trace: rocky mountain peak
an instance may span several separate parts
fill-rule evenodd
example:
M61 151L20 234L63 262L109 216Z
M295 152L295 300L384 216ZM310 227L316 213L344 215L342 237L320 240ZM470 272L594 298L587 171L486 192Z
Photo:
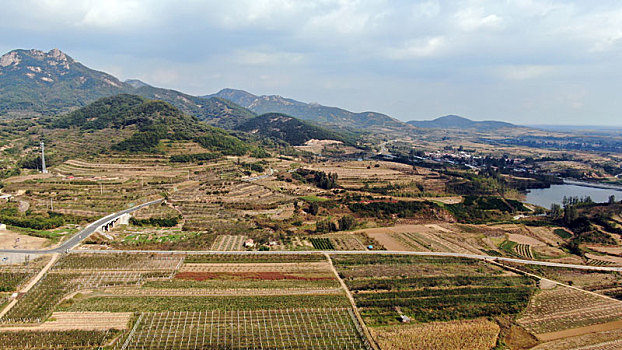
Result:
M7 53L0 57L0 67L6 67L12 65L18 65L21 61L19 55L16 51L12 51L8 53Z
M54 48L47 53L47 57L56 59L57 60L67 61L68 60L68 56L60 50L58 48Z

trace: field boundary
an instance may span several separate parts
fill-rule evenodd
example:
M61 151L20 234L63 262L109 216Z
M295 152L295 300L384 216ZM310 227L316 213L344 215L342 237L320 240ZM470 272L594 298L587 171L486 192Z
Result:
M375 350L380 350L379 346L374 339L369 331L360 314L356 305L356 303L350 291L345 283L334 266L329 254L325 253L324 255L329 263L331 269L335 275L346 295L348 299L352 306L353 312L357 322L355 324L361 327L363 334L367 340L368 344Z

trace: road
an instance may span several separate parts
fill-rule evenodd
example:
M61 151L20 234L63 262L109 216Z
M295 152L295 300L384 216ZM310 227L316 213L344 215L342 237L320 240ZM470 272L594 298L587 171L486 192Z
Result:
M124 210L109 215L93 222L57 247L52 249L32 250L2 249L0 253L41 254L49 254L69 252L72 253L79 253L83 252L107 254L124 253L175 254L217 254L240 255L250 254L261 255L295 255L306 254L351 255L407 255L453 257L475 259L499 262L507 262L523 264L597 271L613 271L622 272L622 267L596 266L558 263L552 262L473 254L446 252L389 251L384 250L372 251L363 250L353 251L321 250L299 251L214 251L210 250L206 251L136 250L73 250L79 243L93 233L98 227L127 213L130 213L152 204L161 203L164 199L159 199Z
M243 179L243 181L247 181L252 182L250 181L255 181L267 178L273 175L274 172L272 168L269 168L269 173L267 174L262 175L253 177L248 177L250 178Z
M150 205L162 202L164 199L159 199L108 215L90 224L82 230L78 232L74 235L55 248L40 250L28 250L6 249L1 249L0 253L12 253L35 254L45 254L62 253L72 249L78 245L83 240L96 231L100 226L125 214L130 213Z

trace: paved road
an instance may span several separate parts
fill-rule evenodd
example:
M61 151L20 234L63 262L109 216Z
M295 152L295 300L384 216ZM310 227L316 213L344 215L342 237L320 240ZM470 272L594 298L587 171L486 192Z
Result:
M97 230L100 226L125 214L130 213L150 205L162 202L164 199L160 199L149 202L115 213L106 216L92 223L68 239L59 246L53 249L37 250L0 249L0 253L13 253L36 254L41 254L62 253L72 249L76 246L83 240Z
M584 270L605 271L615 271L622 272L622 267L594 266L558 263L542 261L518 259L512 258L483 255L443 252L425 252L403 251L338 251L334 250L288 251L190 251L185 251L139 250L72 250L71 253L80 253L84 252L105 254L118 253L139 253L162 254L168 255L177 254L203 254L207 255L212 254L243 255L247 254L260 255L289 255L312 254L347 255L407 255L457 257L493 261L502 262L509 262L532 265L578 269Z
M58 247L52 249L42 250L24 250L8 249L0 250L0 253L43 254L61 253L65 252L78 253L83 252L107 254L118 253L133 253L172 254L217 254L240 255L250 254L259 255L288 255L311 254L348 255L407 255L457 257L502 262L508 262L524 264L598 271L615 271L622 272L622 267L596 266L569 264L533 260L529 260L485 255L443 252L386 251L342 251L330 250L324 251L320 250L302 251L186 251L139 250L71 250L75 247L83 240L93 233L99 227L105 223L115 219L124 214L132 212L153 204L160 203L164 200L160 199L149 202L115 213L111 214L92 223L82 230L64 242Z
M267 178L273 175L274 173L273 169L271 167L268 174L260 175L261 176L250 177L242 180L245 181L249 181L247 182L255 181Z

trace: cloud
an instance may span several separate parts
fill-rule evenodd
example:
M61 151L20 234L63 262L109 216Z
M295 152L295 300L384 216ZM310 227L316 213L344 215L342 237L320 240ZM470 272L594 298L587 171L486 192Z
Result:
M576 120L589 108L604 121L616 121L618 106L612 105L622 74L622 4L612 0L593 2L574 0L422 0L308 0L4 0L0 20L3 48L60 48L90 67L111 71L123 78L140 78L150 83L198 94L206 94L229 86L248 89L259 93L288 95L303 100L344 106L357 110L369 109L393 114L404 119L462 111L475 118L503 118L516 121L563 115ZM566 86L581 86L587 93L579 96L565 90Z
M427 57L433 56L437 54L445 47L446 41L444 37L440 36L438 37L433 37L421 40L415 40L408 42L401 47L390 49L388 51L388 57L397 60L402 60Z
M500 28L503 21L501 17L495 14L487 14L483 8L468 8L463 10L459 10L454 16L457 26L464 31L474 31L480 29L491 29Z
M261 51L240 50L237 54L237 61L241 64L255 66L266 66L300 64L305 60L305 55L298 53L287 52Z
M540 78L550 74L556 70L556 68L551 66L539 65L508 65L506 66L498 67L496 71L500 77L504 79L511 80L524 80Z

